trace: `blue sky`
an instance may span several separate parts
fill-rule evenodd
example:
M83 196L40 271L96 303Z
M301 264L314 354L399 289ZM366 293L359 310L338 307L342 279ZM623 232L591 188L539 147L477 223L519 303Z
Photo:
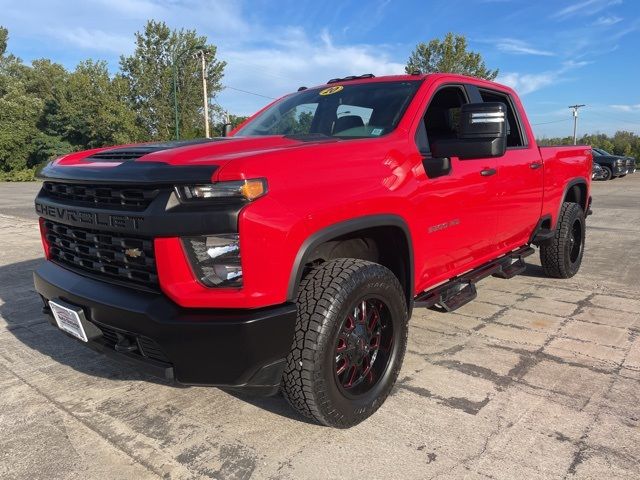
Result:
M87 57L107 60L113 72L117 70L119 54L133 51L133 33L141 29L147 19L165 20L171 27L195 29L219 47L219 57L229 62L223 82L227 87L216 100L233 114L249 114L264 105L268 97L276 97L305 85L319 84L335 76L368 73L381 74L401 73L414 44L444 35L448 30L466 35L472 49L483 54L488 67L501 69L499 80L518 89L538 136L570 135L572 124L568 105L580 102L589 105L581 111L580 132L613 132L620 128L640 133L640 0L409 0L345 1L270 0L245 1L145 0L86 0L82 1L28 0L0 0L0 23L10 30L9 50L27 61L46 56L71 68Z

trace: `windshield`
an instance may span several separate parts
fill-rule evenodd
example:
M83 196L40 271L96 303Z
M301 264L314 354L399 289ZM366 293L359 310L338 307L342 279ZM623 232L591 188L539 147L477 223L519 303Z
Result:
M597 152L597 156L612 156L611 154L606 151L605 151L601 149L593 149Z
M248 123L236 133L236 136L264 136L268 135L329 136L347 139L377 137L387 134L395 128L420 85L420 81L398 81L394 82L380 82L346 85L338 84L324 88L304 90L286 97L277 102Z

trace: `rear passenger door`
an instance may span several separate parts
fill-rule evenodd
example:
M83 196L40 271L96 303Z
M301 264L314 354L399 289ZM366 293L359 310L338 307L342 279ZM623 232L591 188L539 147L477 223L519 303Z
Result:
M505 92L481 88L476 88L483 102L503 102L507 108L507 149L505 155L497 159L496 190L498 205L497 233L496 238L499 249L515 248L528 243L531 235L540 218L542 204L543 182L543 168L542 159L535 143L529 141L519 111L513 98Z

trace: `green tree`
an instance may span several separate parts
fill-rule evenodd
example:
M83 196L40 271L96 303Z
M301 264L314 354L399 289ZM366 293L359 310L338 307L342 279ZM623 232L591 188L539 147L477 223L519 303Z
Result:
M0 57L4 55L6 51L7 47L8 39L8 31L9 30L4 27L0 26Z
M459 35L449 32L443 40L433 39L428 44L422 43L418 44L408 60L405 70L408 73L419 71L423 73L434 73L438 72L462 74L494 81L500 71L487 69L481 54L467 50L467 42L464 35Z
M7 89L0 97L0 171L22 170L27 168L27 161L31 154L31 142L38 132L37 125L43 105L41 100L28 95L23 84L17 80L8 85Z
M7 53L8 32L6 28L0 26L0 175L4 177L5 172L22 171L27 168L27 162L32 152L31 142L38 132L38 123L43 107L43 101L29 93L27 86L27 77L28 69L19 58Z
M176 60L179 72L178 83L179 122L182 136L187 138L203 135L201 68L199 60L195 55L196 46L206 46L207 54L207 77L209 94L212 99L222 88L221 81L226 62L216 60L216 46L207 43L207 38L196 34L193 30L172 30L163 22L149 21L146 25L144 31L136 33L136 48L132 56L122 56L120 62L122 74L130 87L129 100L137 115L137 121L147 137L156 140L170 139L174 134L173 65Z
M136 118L126 102L128 83L123 77L117 76L112 79L109 74L106 62L87 60L80 63L74 72L69 75L67 81L61 90L53 93L53 99L49 106L46 119L47 131L80 148L93 148L102 146L134 142L141 136L136 124Z

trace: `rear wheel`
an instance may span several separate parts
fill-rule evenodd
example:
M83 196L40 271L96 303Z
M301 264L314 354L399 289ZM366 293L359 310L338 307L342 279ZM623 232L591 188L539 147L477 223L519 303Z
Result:
M562 206L554 237L540 245L540 256L542 266L547 276L557 278L569 278L575 275L579 270L583 256L585 240L585 220L584 213L580 205L575 203L565 202Z
M296 333L283 378L283 392L288 401L297 411L323 425L341 428L347 428L359 423L374 413L385 400L397 378L406 349L408 314L404 293L395 275L385 267L375 263L353 259L336 259L315 268L306 275L299 288Z

